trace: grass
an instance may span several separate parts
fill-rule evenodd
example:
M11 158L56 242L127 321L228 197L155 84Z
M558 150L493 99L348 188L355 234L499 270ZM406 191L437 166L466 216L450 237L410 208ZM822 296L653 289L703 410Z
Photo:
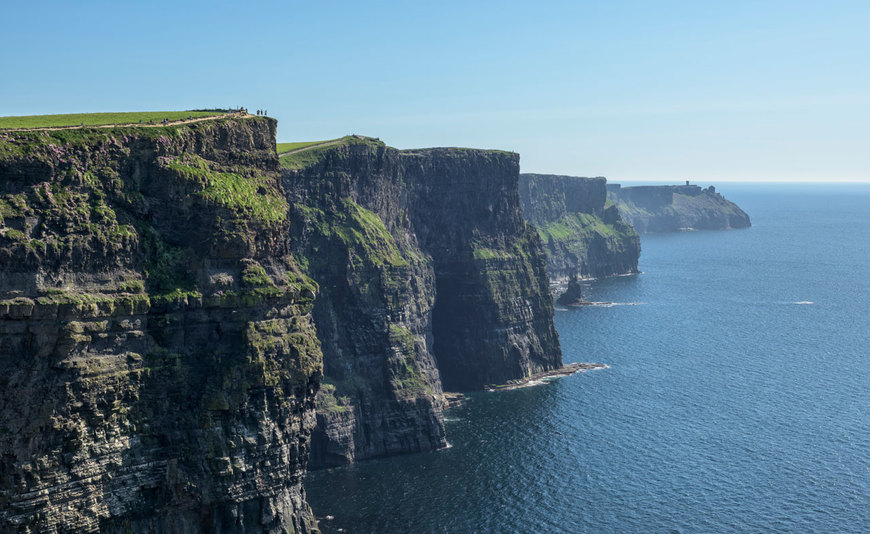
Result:
M390 381L398 395L405 398L410 398L421 395L429 396L433 394L431 386L419 369L416 362L416 353L414 336L410 330L405 327L392 323L389 326L389 341L391 346L399 349L400 353L391 358L389 364Z
M353 261L367 261L378 267L385 265L402 266L407 265L407 261L402 256L392 236L387 230L382 220L374 213L345 198L342 203L342 211L330 217L323 212L315 209L309 213L323 216L313 221L323 236L328 238L334 236L341 240L348 249L354 251Z
M270 223L286 220L288 206L284 197L273 185L260 177L244 177L234 173L213 171L206 160L193 154L186 154L169 162L167 166L186 179L205 185L204 189L199 195L212 202Z
M295 142L281 143L277 143L277 152L279 155L282 154L314 145L331 142L336 140L324 140L320 141Z
M473 255L475 260L485 260L507 258L511 258L510 254L495 249L479 246L475 242L473 245Z
M323 381L316 397L317 408L326 412L339 413L343 413L347 411L351 403L349 397L336 397L336 385Z
M185 120L189 117L198 118L225 115L218 112L170 111L151 111L145 112L94 113L76 114L46 115L0 117L0 129L39 128L59 127L84 125L89 126L96 126L120 124L129 124L146 123L150 120L157 124L165 118L171 121Z
M352 145L367 145L373 147L385 146L382 142L375 139L363 137L359 137L351 135L336 140L316 142L305 146L312 147L308 150L304 150L290 154L280 155L281 151L279 147L280 163L281 167L286 169L297 170L311 166L322 160L326 155L339 146Z
M603 222L601 218L593 214L575 213L564 216L560 219L549 224L541 226L537 228L541 238L545 243L551 240L561 241L591 236L593 234L597 234L604 237L616 237L620 230L614 225L609 225Z

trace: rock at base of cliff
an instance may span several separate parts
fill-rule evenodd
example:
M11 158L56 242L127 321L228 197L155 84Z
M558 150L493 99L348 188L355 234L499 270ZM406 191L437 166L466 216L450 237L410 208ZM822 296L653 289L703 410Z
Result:
M557 300L557 303L563 306L578 306L591 304L583 297L582 288L578 278L574 275L570 280L566 291L559 296Z

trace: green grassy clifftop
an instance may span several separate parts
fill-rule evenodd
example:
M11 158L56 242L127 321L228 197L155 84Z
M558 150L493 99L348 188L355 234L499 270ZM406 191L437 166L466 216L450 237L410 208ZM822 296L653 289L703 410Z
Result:
M36 129L93 126L143 124L157 124L165 120L172 122L222 116L225 112L209 111L154 111L150 112L89 113L48 115L0 117L0 129Z

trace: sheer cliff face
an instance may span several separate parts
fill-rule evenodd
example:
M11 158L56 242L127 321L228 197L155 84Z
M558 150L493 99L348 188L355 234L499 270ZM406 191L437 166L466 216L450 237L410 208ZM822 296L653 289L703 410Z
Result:
M287 205L279 184L273 120L212 120L182 127L75 130L0 134L0 464L0 530L7 532L307 532L316 529L301 486L307 460L309 436L314 425L314 396L321 373L321 357L310 314L315 288L296 266L289 250Z
M616 207L607 201L606 180L602 178L584 178L552 175L522 174L519 181L519 189L524 216L537 230L543 242L547 258L547 268L552 282L565 283L572 277L591 278L636 273L640 251L640 242L637 232L620 217Z
M705 189L695 185L675 186L648 186L622 187L618 184L612 184L608 186L608 195L617 206L622 217L629 222L641 233L671 232L685 230L733 229L750 227L751 223L748 215L736 205L717 193L712 186Z
M313 164L294 164L291 158L284 158L283 182L291 205L294 253L306 262L309 274L320 282L321 291L314 306L314 315L324 351L325 381L318 397L318 426L313 439L312 461L314 465L334 465L365 458L405 452L432 450L445 446L441 383L432 352L433 343L431 313L435 297L435 280L431 258L420 250L408 216L408 190L402 180L398 152L374 141L352 138L338 145L314 151Z
M313 462L328 465L385 454L426 450L446 445L441 406L442 381L446 389L475 389L491 383L500 383L561 365L561 354L552 321L552 310L539 240L521 218L516 190L517 155L497 152L451 149L400 152L371 139L347 138L342 142L282 158L283 182L292 206L295 254L307 262L308 273L321 283L314 314L324 353L325 377L318 407L318 424L313 443Z
M436 299L433 311L433 332L435 339L435 352L445 389L452 390L477 389L561 366L561 352L552 319L553 309L549 291L545 261L537 233L523 221L517 190L519 156L513 153L459 149L434 149L403 152L402 159L405 179L412 192L411 219L422 247L433 259L436 282Z

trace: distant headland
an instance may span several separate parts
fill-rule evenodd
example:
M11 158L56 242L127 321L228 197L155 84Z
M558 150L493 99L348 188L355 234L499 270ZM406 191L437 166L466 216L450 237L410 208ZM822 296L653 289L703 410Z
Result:
M714 186L702 188L686 181L685 185L640 186L623 187L619 184L607 184L607 196L618 208L621 217L635 228L640 234L692 230L710 230L746 228L751 226L750 218L744 211L717 192Z

